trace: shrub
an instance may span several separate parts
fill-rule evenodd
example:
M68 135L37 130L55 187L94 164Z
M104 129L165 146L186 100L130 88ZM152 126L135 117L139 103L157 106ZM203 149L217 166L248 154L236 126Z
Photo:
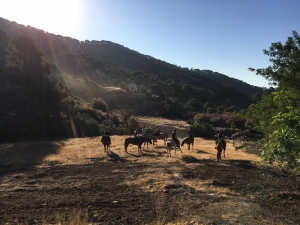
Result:
M94 109L101 110L105 112L107 112L107 106L105 102L99 98L94 98L91 103L91 107Z
M215 132L212 125L205 122L197 123L196 121L190 128L194 135L194 136L208 138L213 138L215 134Z

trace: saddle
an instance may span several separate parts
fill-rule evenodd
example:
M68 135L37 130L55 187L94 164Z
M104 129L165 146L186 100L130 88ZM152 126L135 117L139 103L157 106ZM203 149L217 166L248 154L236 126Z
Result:
M135 135L134 140L136 144L140 144L139 137L140 136L136 136Z

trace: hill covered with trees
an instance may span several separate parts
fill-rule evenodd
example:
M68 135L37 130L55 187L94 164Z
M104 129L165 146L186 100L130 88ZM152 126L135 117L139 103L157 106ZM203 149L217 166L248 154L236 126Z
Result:
M162 89L165 93L151 93L155 95L160 94L161 100L168 98L177 98L181 104L193 99L199 102L203 105L208 102L212 102L215 112L220 105L227 108L229 101L231 106L238 108L246 108L249 104L253 103L252 95L262 91L262 88L256 87L239 80L208 70L204 70L183 68L171 64L137 52L115 43L108 41L79 41L73 38L56 35L28 26L22 25L0 18L0 29L6 32L8 37L16 37L23 35L33 39L36 43L62 72L70 76L82 79L84 77L102 86L115 86L125 88L129 82L134 81L140 88L140 92L151 91ZM66 79L61 81L68 87ZM150 88L151 84L159 87L157 88Z
M130 115L151 115L169 118L192 119L199 113L211 114L234 113L246 108L260 98L263 91L262 88L252 86L243 82L209 70L205 70L182 68L140 53L109 41L79 41L70 37L65 37L48 33L32 27L22 25L0 18L1 41L0 46L1 51L0 74L2 80L0 105L1 117L1 140L18 139L22 138L75 137L99 135L107 125L113 133L129 133L139 125ZM127 91L127 85L131 82L135 82L138 87L138 92ZM108 86L121 88L107 88Z

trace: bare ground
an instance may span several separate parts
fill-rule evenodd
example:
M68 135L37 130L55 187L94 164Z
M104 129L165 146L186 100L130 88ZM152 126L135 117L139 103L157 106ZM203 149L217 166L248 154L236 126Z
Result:
M57 224L61 217L70 222L74 215L81 215L82 224L268 224L300 224L299 204L300 200L300 177L293 174L284 172L275 166L259 163L258 151L256 143L234 142L228 140L227 144L226 157L220 162L215 161L214 141L196 138L194 148L188 151L187 146L182 146L182 153L172 151L172 157L166 157L166 148L162 140L143 148L143 154L138 154L136 146L130 145L126 154L123 147L125 136L112 136L111 152L107 155L100 144L100 138L87 138L58 141L24 142L0 145L0 224ZM186 127L184 122L163 120L163 123L149 118L151 122L159 125L170 132L175 126L181 137L185 136ZM149 125L149 120L143 119L142 124Z

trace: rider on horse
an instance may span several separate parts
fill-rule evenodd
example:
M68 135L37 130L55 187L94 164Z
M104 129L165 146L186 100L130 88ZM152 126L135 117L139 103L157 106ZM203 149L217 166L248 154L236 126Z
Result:
M142 136L146 136L146 132L145 127L144 125L142 128Z
M178 145L176 146L180 148L179 144L180 145L179 139L178 141L176 132L175 128L172 133L172 137L173 141Z
M157 136L159 136L161 132L161 131L157 125L156 127L154 135Z
M194 143L194 137L192 132L190 128L188 131L188 134L191 141L191 143Z
M109 133L107 129L108 128L105 128L104 132L104 136L103 134L101 141L104 145L109 145L107 146L111 145L111 139L109 135Z
M106 127L104 131L104 136L109 136L109 133Z
M137 133L137 129L136 128L133 134L134 138L134 139L136 142L137 144L139 142L139 138Z

